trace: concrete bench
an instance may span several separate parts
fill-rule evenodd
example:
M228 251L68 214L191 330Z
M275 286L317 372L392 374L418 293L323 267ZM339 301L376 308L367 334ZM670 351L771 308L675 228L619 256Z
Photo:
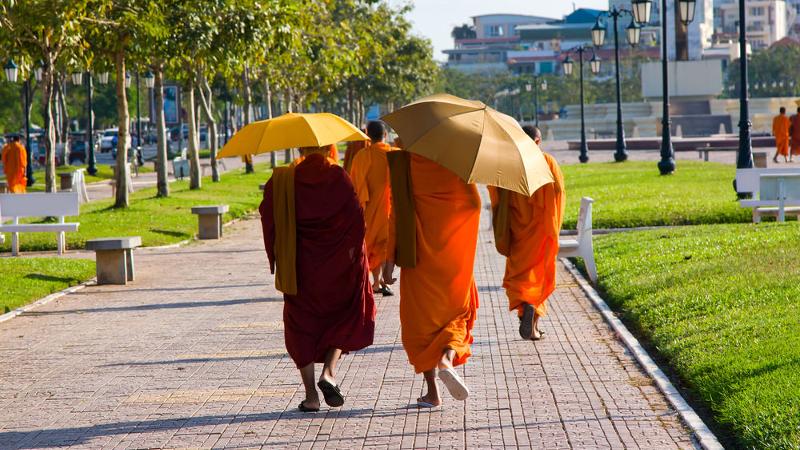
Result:
M594 200L588 197L582 197L577 224L577 235L574 239L570 238L559 238L559 257L581 257L584 261L585 266L590 278L593 283L597 283L597 273L593 250L592 231L592 204Z
M134 248L141 246L141 238L137 236L133 237L107 238L90 240L86 242L86 249L95 251L96 255L96 272L98 284L112 284L125 285L129 281L133 281L135 277L133 253Z
M752 217L753 223L760 223L763 216L775 216L779 222L784 221L787 214L800 218L800 169L794 168L776 168L768 169L758 168L756 169L738 169L736 173L736 183L737 191L741 193L751 193L753 199L740 200L740 206L752 209Z
M192 213L198 215L199 225L199 231L198 235L199 239L220 239L222 236L222 217L229 209L228 205L214 205L210 206L198 206L191 209Z
M206 170L211 171L211 165L210 161L204 161L200 163L201 175L202 176L206 176ZM218 169L220 169L223 171L227 171L227 168L223 159L219 159L217 162L218 166Z
M16 256L19 252L19 243L18 234L22 232L40 232L57 233L58 255L63 254L66 248L65 232L78 232L79 223L65 223L65 217L80 215L79 196L78 192L61 192L54 193L0 194L0 233L6 232L11 233L12 247L12 255ZM54 217L58 218L58 223L38 223L20 224L18 219L31 217ZM7 224L2 223L8 218L12 222Z

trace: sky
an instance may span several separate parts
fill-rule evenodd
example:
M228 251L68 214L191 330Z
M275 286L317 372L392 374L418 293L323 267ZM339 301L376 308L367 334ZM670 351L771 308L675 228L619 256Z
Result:
M414 25L414 30L416 34L429 38L434 44L434 58L438 60L446 60L441 51L452 47L453 43L450 33L453 27L465 23L472 23L470 17L477 15L493 13L510 13L534 15L557 18L561 18L573 10L573 4L576 8L585 7L601 9L608 8L608 0L412 0L414 9L409 16ZM389 0L394 7L410 2L407 0Z

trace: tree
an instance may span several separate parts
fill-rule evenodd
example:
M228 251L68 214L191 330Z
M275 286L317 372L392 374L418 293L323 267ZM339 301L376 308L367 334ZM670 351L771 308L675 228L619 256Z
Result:
M477 38L477 34L474 26L467 24L462 24L462 25L454 27L451 33L451 37L456 40L473 39Z

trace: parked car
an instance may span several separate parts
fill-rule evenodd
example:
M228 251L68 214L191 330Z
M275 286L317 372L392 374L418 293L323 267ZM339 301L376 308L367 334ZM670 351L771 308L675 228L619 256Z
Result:
M114 128L112 129L108 129L103 132L100 142L100 151L103 153L110 151L115 147L115 141L118 134L118 129Z
M86 163L87 157L86 132L79 131L69 133L70 146L69 161L70 166L78 164L82 165Z

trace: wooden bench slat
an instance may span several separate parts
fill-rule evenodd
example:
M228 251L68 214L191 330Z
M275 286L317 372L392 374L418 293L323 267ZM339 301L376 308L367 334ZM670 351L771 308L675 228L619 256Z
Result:
M76 232L79 228L79 223L54 223L52 224L16 224L18 225L10 224L0 225L0 232L18 233L21 232Z

